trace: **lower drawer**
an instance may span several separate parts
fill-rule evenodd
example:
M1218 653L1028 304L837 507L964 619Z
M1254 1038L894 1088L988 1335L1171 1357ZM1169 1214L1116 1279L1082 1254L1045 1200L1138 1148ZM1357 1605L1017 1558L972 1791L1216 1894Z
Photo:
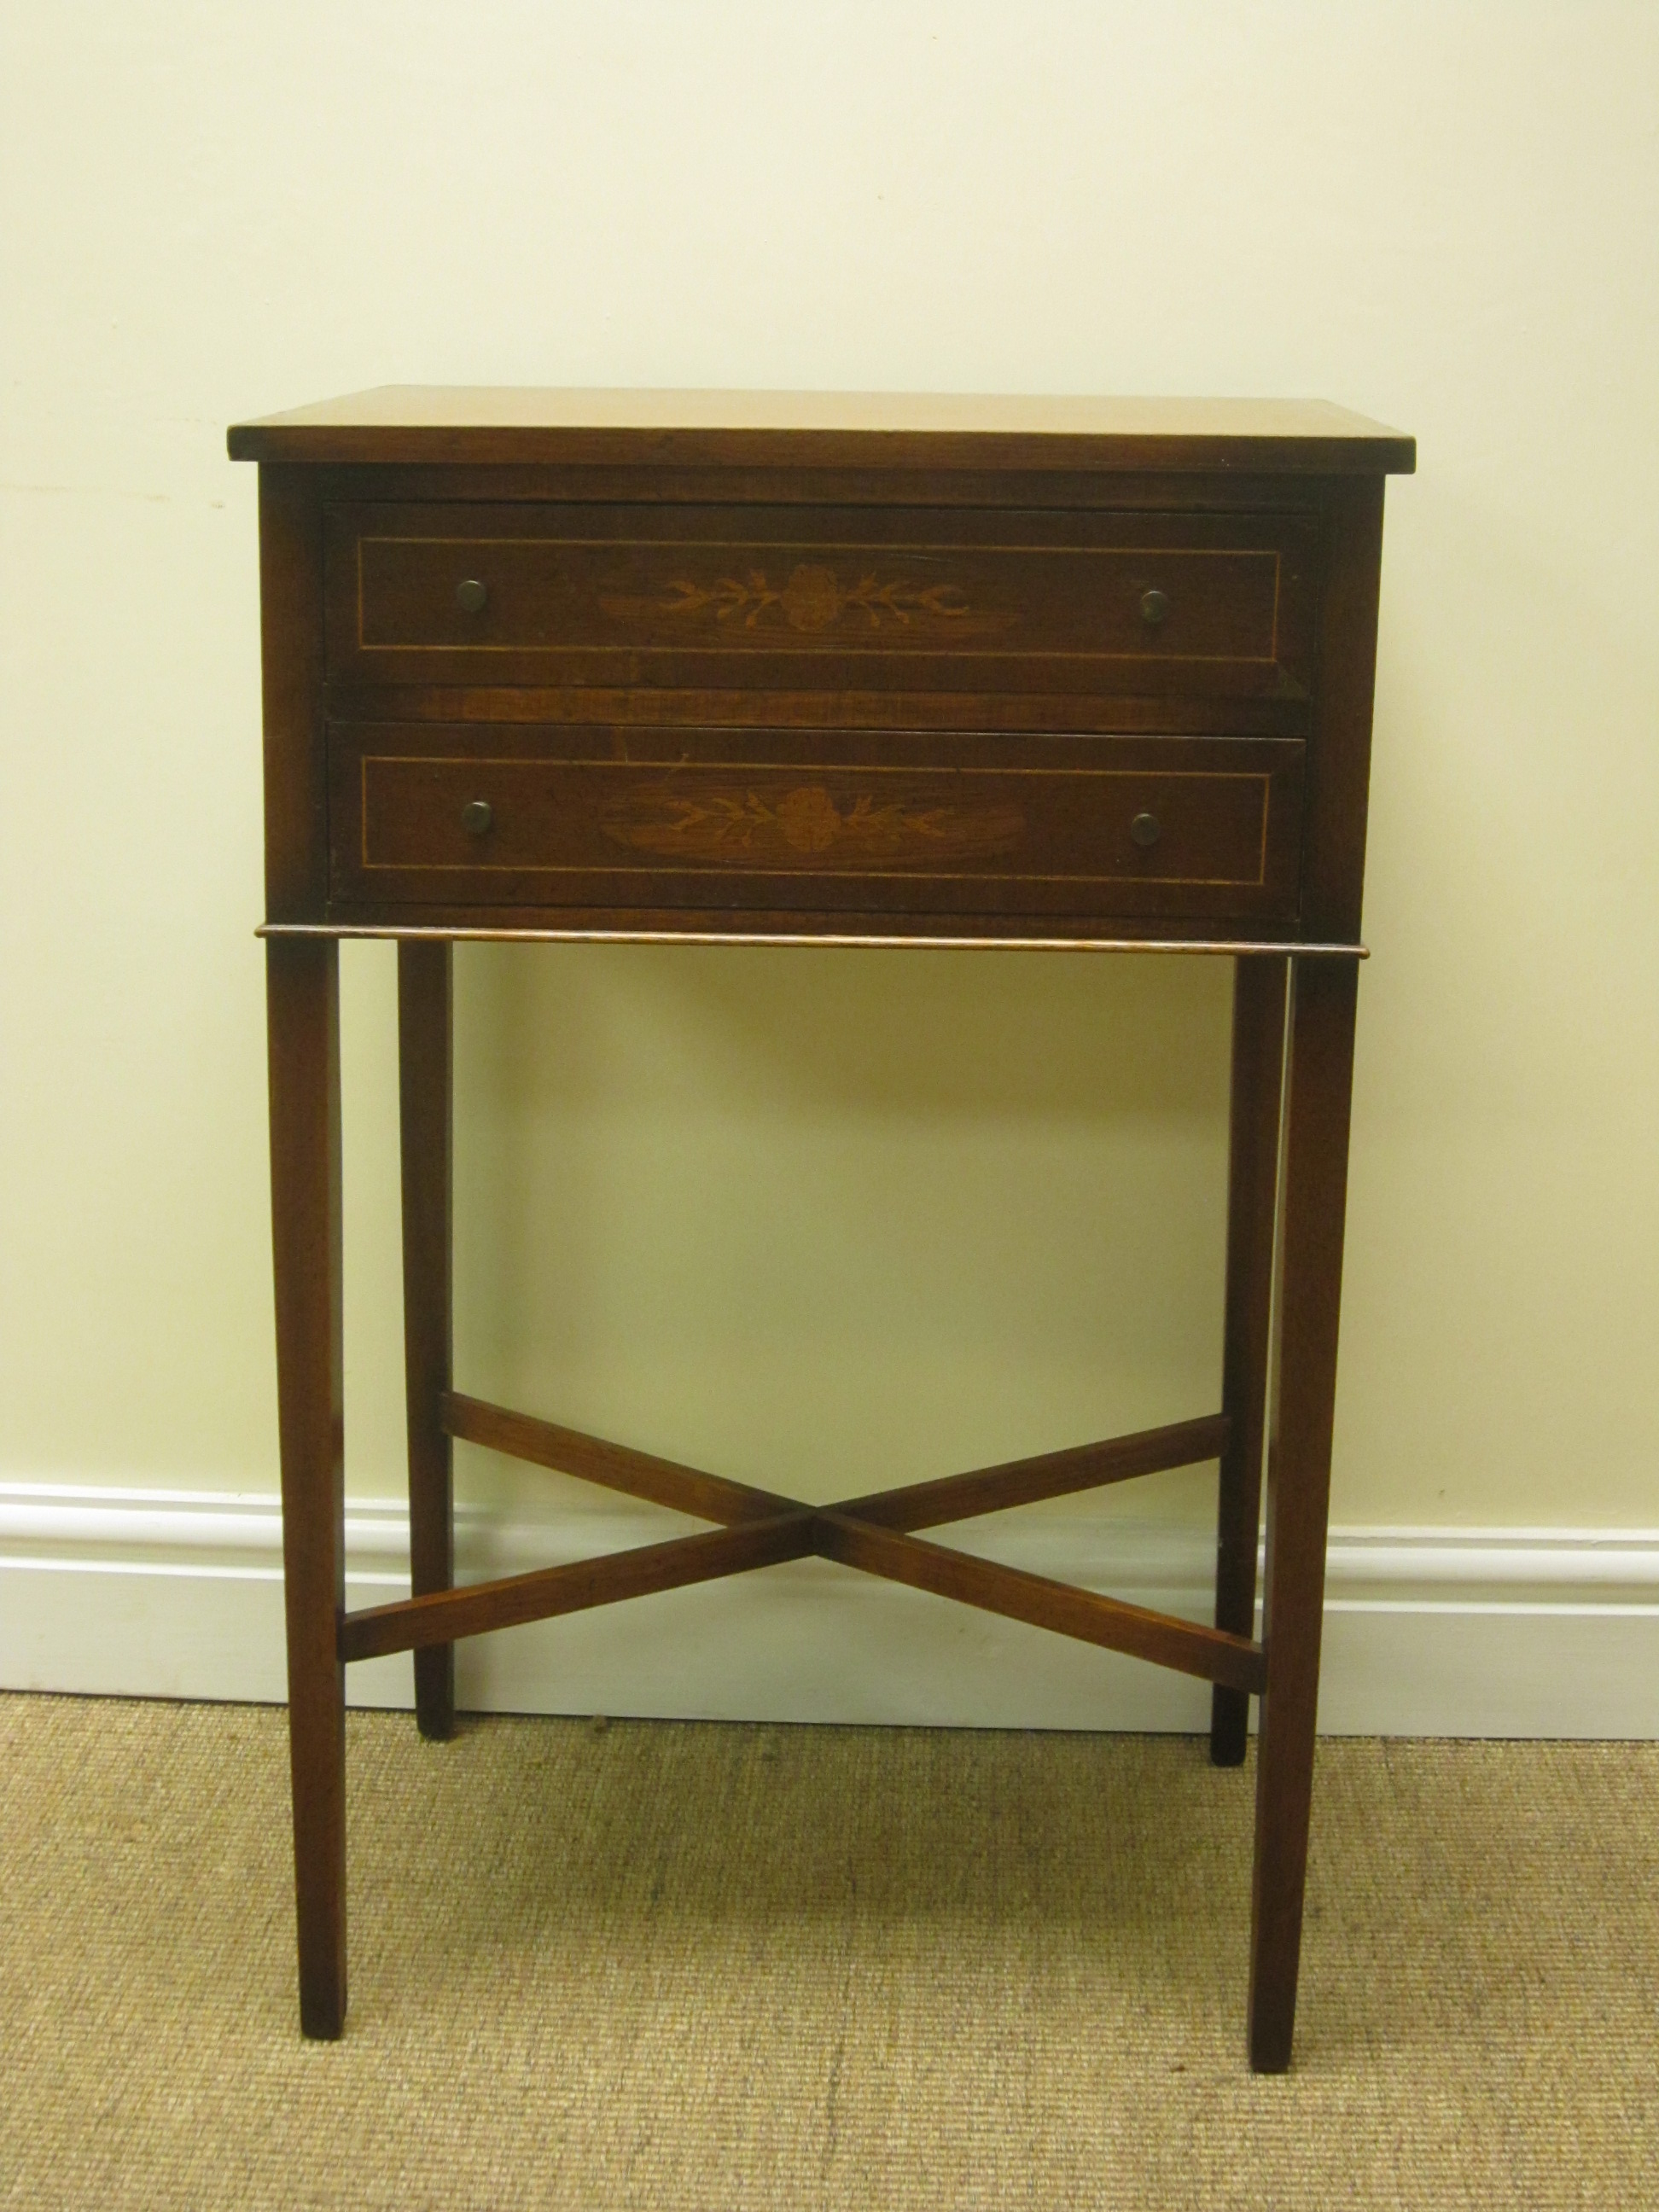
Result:
M332 896L350 904L666 908L1153 915L1294 919L1297 904L1304 744L1293 740L763 731L353 724L330 730Z

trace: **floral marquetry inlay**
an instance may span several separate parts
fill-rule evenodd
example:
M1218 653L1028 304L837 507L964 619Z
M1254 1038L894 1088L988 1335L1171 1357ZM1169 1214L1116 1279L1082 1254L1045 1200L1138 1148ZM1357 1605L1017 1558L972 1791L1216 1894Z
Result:
M771 799L751 789L708 792L695 798L659 788L633 794L626 807L612 807L604 822L605 834L616 842L665 858L787 866L802 860L936 863L1005 854L1017 844L1026 827L1021 809L1004 803L976 807L909 805L899 799L880 803L868 792L844 800L817 784L796 787Z
M831 568L817 563L797 565L781 586L774 588L764 571L752 570L744 579L726 575L707 584L679 579L670 586L671 596L659 604L659 611L675 615L711 612L717 622L738 621L750 629L775 609L793 629L807 632L827 629L849 613L878 630L887 623L908 626L920 617L957 623L969 613L969 601L959 586L947 583L925 585L902 579L880 580L873 573L844 584Z

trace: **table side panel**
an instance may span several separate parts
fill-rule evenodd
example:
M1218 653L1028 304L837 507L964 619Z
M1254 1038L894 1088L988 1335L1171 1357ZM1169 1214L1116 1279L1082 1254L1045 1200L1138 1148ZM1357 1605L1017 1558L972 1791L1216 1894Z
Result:
M324 677L322 514L314 470L265 465L259 471L259 516L266 915L271 920L305 919L321 911L327 892L329 845L326 761L322 691Z
M1361 928L1382 535L1384 481L1379 476L1333 484L1327 517L1327 549L1319 621L1317 684L1304 840L1302 926L1311 937L1356 939Z

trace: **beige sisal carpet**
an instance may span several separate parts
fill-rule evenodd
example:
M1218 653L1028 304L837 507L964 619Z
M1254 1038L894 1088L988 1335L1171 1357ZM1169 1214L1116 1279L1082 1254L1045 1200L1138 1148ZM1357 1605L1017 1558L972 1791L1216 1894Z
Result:
M283 1713L272 1710L1 1698L0 2203L32 2208L173 2208L858 2207L1522 2207L1659 2205L1659 1747L1329 1742L1322 1747L1296 2070L1254 2080L1242 2059L1251 1785L1186 1740L490 1720L447 1747L422 1747L402 1716L355 1717L350 1735L353 2009L343 2044L302 2045L294 2007Z

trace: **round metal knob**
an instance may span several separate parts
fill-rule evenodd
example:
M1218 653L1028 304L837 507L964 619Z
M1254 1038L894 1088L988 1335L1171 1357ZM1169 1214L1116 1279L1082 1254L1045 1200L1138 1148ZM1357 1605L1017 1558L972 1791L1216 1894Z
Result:
M466 803L463 807L461 817L464 828L471 835L480 836L489 831L493 823L493 809L488 801L479 799Z
M1143 811L1136 815L1131 822L1129 833L1133 843L1144 849L1150 848L1158 842L1161 836L1161 824L1154 814Z
M1166 619L1170 608L1169 599L1164 592L1155 587L1144 592L1139 603L1141 617L1147 625L1154 627L1160 625Z
M477 579L466 579L459 583L455 594L457 604L462 611L469 614L475 614L482 611L488 600L488 590L484 582Z

